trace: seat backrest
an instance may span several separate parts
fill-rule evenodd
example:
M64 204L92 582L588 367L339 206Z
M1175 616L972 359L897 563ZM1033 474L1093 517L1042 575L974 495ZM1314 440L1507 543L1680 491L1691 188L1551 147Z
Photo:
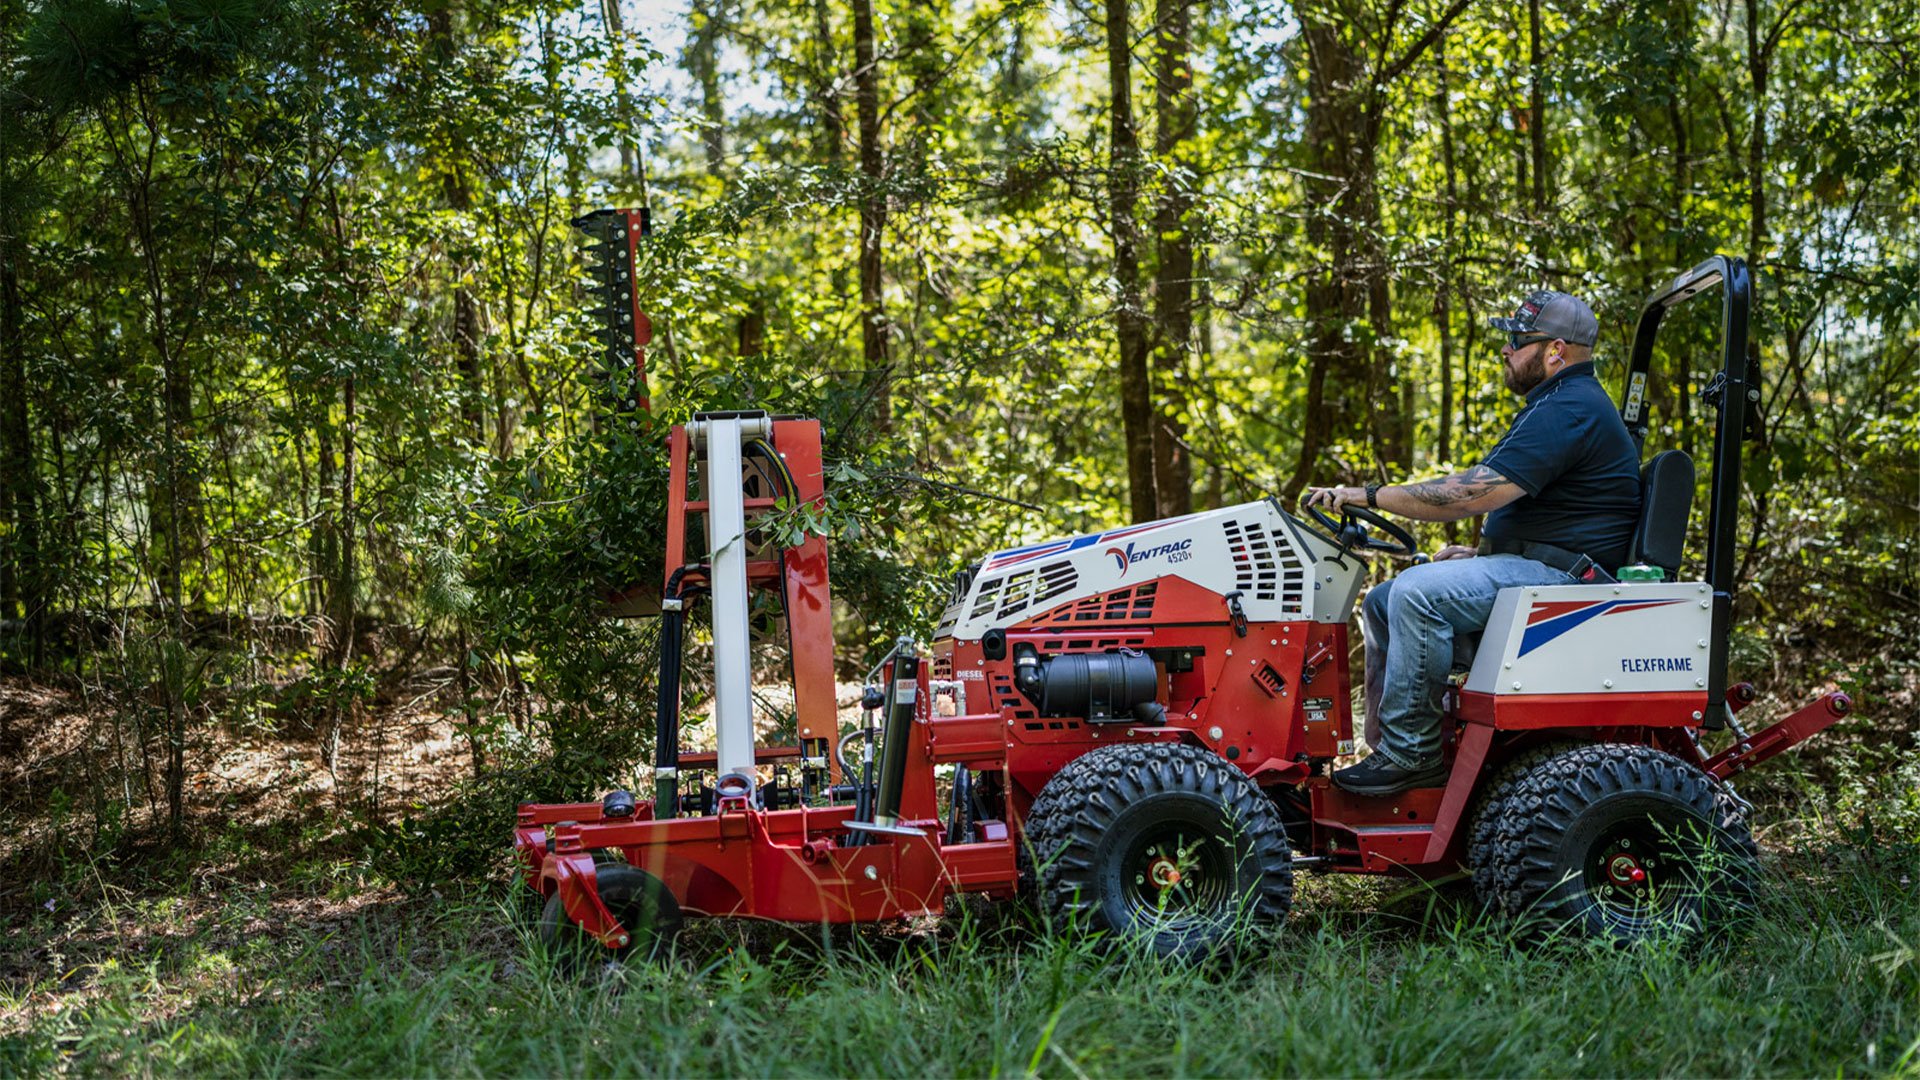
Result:
M1684 451L1668 450L1655 455L1641 468L1642 490L1641 512L1631 546L1629 563L1645 563L1662 568L1671 576L1680 566L1689 520L1695 477L1693 462Z

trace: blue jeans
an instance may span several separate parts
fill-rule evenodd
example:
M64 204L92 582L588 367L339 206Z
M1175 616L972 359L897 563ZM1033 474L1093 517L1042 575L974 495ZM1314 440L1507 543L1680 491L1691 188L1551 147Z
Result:
M1440 754L1440 695L1454 665L1456 636L1484 630L1499 589L1518 586L1561 585L1573 583L1568 573L1516 555L1482 555L1414 566L1369 591L1362 604L1366 649L1365 680L1366 711L1365 740L1392 764L1411 770L1437 761Z

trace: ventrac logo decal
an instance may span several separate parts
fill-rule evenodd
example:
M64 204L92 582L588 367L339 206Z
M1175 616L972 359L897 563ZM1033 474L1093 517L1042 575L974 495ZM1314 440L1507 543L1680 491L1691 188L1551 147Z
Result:
M1517 655L1522 656L1553 641L1595 617L1656 608L1686 602L1682 599L1632 600L1615 599L1598 601L1562 601L1541 603L1534 606L1529 614L1527 627L1523 635Z
M1105 554L1115 560L1122 577L1132 565L1163 557L1171 564L1190 560L1193 540L1189 538L1148 548L1137 548L1137 544L1129 543L1124 548L1118 547L1107 548Z

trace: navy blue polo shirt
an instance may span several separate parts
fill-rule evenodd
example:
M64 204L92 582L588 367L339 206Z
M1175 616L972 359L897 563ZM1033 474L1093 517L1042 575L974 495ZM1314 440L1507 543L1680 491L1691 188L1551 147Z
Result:
M1625 563L1639 514L1641 489L1637 451L1613 401L1594 375L1591 361L1568 366L1527 394L1526 403L1483 463L1520 487L1526 494L1487 515L1482 534L1492 540L1538 542L1585 554L1611 571Z

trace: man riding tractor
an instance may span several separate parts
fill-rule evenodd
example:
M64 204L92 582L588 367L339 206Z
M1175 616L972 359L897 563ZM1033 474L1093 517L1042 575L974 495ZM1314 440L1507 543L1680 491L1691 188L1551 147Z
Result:
M1488 320L1508 337L1502 349L1506 387L1527 402L1481 463L1447 477L1412 483L1310 489L1308 504L1335 510L1358 505L1422 521L1447 522L1487 514L1479 548L1452 545L1369 592L1364 601L1366 729L1371 756L1331 775L1335 784L1358 795L1381 796L1444 782L1440 694L1453 664L1455 638L1484 629L1501 588L1611 581L1602 567L1623 565L1642 505L1638 451L1614 403L1595 376L1592 356L1599 324L1587 304L1564 292L1538 291L1527 297L1512 317Z

